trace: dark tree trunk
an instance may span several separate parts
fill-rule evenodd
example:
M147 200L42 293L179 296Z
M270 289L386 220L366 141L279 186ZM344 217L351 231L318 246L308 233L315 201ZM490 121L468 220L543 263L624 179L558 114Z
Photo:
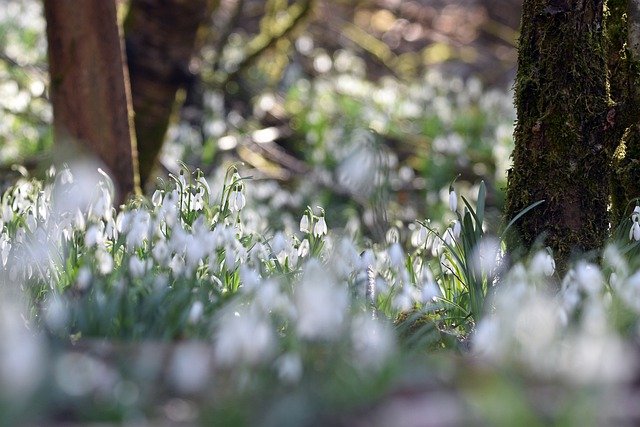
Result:
M611 97L617 104L620 113L618 131L614 136L620 143L617 147L613 159L612 182L612 218L615 225L628 213L629 202L640 196L639 185L640 177L640 117L640 0L609 0L607 4L609 13L606 30L608 43L608 61L610 76Z
M506 219L512 218L525 208L540 200L546 201L519 220L516 227L518 235L507 243L513 248L521 243L528 249L543 235L545 244L552 248L562 271L573 252L583 252L600 248L608 232L609 222L607 209L609 189L608 177L610 153L606 145L608 112L611 118L607 86L607 66L603 33L603 0L525 0L523 6L517 77L515 89L517 114L512 168L509 172L506 208Z
M77 141L102 160L115 178L119 201L139 188L135 139L132 129L132 114L128 78L123 53L122 39L117 23L115 0L44 0L44 7L47 25L48 52L55 134L58 141L69 139Z
M132 0L125 24L126 45L135 115L135 127L138 143L141 183L145 184L150 176L163 142L170 120L179 88L186 85L193 76L190 63L197 47L198 32L208 19L214 2L210 0Z

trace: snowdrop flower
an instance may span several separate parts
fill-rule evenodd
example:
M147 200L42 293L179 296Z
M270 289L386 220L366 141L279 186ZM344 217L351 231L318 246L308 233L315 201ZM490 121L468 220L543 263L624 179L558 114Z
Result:
M417 229L414 232L412 236L412 245L415 247L421 247L425 245L427 241L428 233L428 232L427 228L420 224L419 224Z
M274 333L268 321L255 310L245 307L239 307L235 312L231 309L226 310L221 318L216 337L214 352L216 361L223 366L230 366L242 364L256 365L271 356L275 346Z
M452 212L457 212L457 195L454 189L450 187L449 198L449 207Z
M103 249L99 249L95 255L99 272L104 275L111 273L113 269L113 259L110 253Z
M584 262L580 262L575 269L575 277L576 281L580 286L588 295L593 296L601 290L604 282L602 274L598 266L594 264Z
M297 383L301 378L303 371L302 359L299 354L290 352L279 357L276 362L276 367L279 379L284 382L290 384Z
M104 235L101 229L98 225L91 225L86 232L84 241L86 246L90 248L94 246L102 245L104 242Z
M81 267L77 274L76 281L76 288L81 291L86 290L89 286L91 282L92 277L90 269L87 267Z
M3 268L4 267L6 267L8 259L11 249L12 246L7 236L3 233L0 237L0 254L2 261Z
M140 259L136 254L130 258L129 263L129 270L132 277L136 278L140 278L145 274L147 265L144 260Z
M326 224L324 216L321 216L315 224L314 226L313 233L315 237L319 237L327 234L327 224Z
M632 220L632 221L636 222L640 221L640 206L636 206L631 216Z
M640 239L640 224L638 221L634 221L629 232L629 240L639 241Z
M185 263L183 258L178 254L177 254L173 256L168 265L172 272L174 276L178 276L182 274L184 272L185 268Z
M195 301L192 305L189 311L188 319L188 323L193 324L195 324L199 322L203 315L204 308L204 304L200 301Z
M452 231L453 235L457 240L460 236L461 232L461 224L458 220L454 220L452 224Z
M246 199L242 191L236 190L231 193L230 198L230 210L233 212L238 212L243 209L246 204Z
M353 321L351 328L351 337L355 354L355 358L360 362L362 367L375 369L381 367L388 358L392 355L396 345L394 332L386 324L365 314L359 314Z
M334 283L330 274L316 259L311 259L306 264L302 280L295 292L295 305L298 313L297 332L300 337L308 339L336 339L342 329L349 301L346 289Z
M165 240L161 239L156 241L152 249L152 256L159 264L163 264L167 259L169 255L169 248Z
M308 214L304 214L301 219L300 221L300 225L299 227L301 232L305 233L309 233L310 231L310 220Z
M151 200L154 207L158 207L161 205L163 197L162 192L159 190L155 190L152 196Z
M405 260L405 255L403 250L400 244L396 242L389 247L388 252L389 260L392 267L399 269L404 266Z
M403 312L407 312L413 307L414 299L409 285L403 285L401 290L394 297L392 303L393 307L397 310Z
M530 264L530 270L535 274L540 275L544 275L548 277L552 276L555 271L555 262L552 255L547 251L543 250L537 252L533 258Z
M304 239L300 244L297 252L299 257L302 258L306 257L309 254L310 250L310 244L308 239Z

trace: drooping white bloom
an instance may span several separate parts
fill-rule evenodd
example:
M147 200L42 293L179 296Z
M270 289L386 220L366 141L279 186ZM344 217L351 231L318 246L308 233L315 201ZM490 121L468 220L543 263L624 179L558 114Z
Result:
M403 250L400 244L396 242L389 247L388 252L389 260L392 267L399 269L404 266L405 260L405 255Z
M299 337L310 339L336 339L342 330L349 301L346 289L334 283L332 277L331 272L326 270L317 260L311 259L306 264L302 280L296 290L295 297L295 304L298 314L296 329Z
M324 216L321 216L316 223L315 223L313 232L314 236L319 237L327 234L327 224L326 224Z
M310 244L308 239L304 239L300 244L298 248L298 256L302 258L306 257L309 253L310 249Z
M246 199L242 191L233 191L230 196L230 210L233 212L237 212L243 209L246 204Z
M159 190L155 190L153 194L151 199L153 206L158 207L160 206L162 202L163 196L162 192Z
M549 277L553 275L555 271L555 262L552 255L547 251L543 250L536 253L532 259L530 263L530 269L532 273L540 276L543 275Z
M145 274L147 265L145 261L141 259L136 255L132 255L129 261L129 271L132 277L136 278L140 278Z
M454 220L452 224L452 231L453 235L457 240L460 236L461 232L461 224L458 220Z
M351 338L353 345L354 356L361 366L365 368L376 369L382 366L387 359L392 355L396 345L394 333L387 324L368 315L364 314L359 314L353 321L351 328Z
M427 241L428 233L428 232L427 228L420 224L419 224L417 229L413 232L412 237L412 245L415 247L421 247L425 245Z
M298 382L302 375L303 371L302 359L298 353L291 352L281 355L276 361L276 367L279 379L284 382L290 384Z
M306 215L303 215L300 221L300 225L299 227L301 232L305 233L309 233L310 231L310 220L308 214L304 214Z
M87 267L81 267L77 274L76 281L76 285L77 289L81 291L86 290L89 286L91 282L92 276L90 269Z
M98 269L101 274L105 275L110 273L113 269L113 259L110 253L103 249L98 249L95 256L96 258Z
M640 239L640 223L636 221L634 221L630 230L629 234L629 238L630 240L639 241Z
M188 323L193 324L195 324L199 322L203 315L204 309L204 304L200 301L195 301L192 305L189 311L188 319Z
M228 309L224 312L217 331L214 352L216 361L224 366L229 366L245 364L256 365L271 356L275 344L273 330L267 319L255 310L248 307L238 307L236 311Z
M456 190L451 189L449 193L449 207L452 212L457 212L457 195L455 191Z

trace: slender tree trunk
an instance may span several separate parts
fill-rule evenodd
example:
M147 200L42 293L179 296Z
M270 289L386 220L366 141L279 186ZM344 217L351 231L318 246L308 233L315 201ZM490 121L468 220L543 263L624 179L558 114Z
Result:
M557 258L560 269L564 268L572 253L589 251L601 247L608 232L609 222L607 209L609 189L608 179L610 152L607 147L608 128L607 117L611 120L615 111L610 108L607 87L607 66L603 33L603 0L525 0L523 6L517 77L515 89L517 114L512 168L509 172L506 207L506 217L510 219L535 202L545 200L543 204L521 218L516 225L517 237L507 242L513 249L518 241L529 249L542 235L545 244L552 248Z
M123 53L122 39L117 23L115 0L44 0L44 5L47 27L49 68L51 79L51 98L53 106L55 135L57 140L71 139L78 141L101 159L114 177L121 202L129 193L137 191L139 184L135 137L132 130L132 114L127 71Z
M191 60L197 48L198 32L207 21L214 4L213 0L132 0L125 24L126 44L135 116L135 126L138 143L141 182L144 185L150 176L163 142L170 120L178 89L186 84L193 77Z

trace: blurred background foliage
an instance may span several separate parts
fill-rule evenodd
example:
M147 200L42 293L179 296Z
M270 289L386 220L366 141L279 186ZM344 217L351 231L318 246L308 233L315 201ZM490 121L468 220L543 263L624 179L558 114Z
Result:
M333 226L345 226L355 212L367 235L379 241L391 222L442 216L449 183L459 175L458 185L470 189L482 179L487 183L489 217L497 220L512 141L511 130L514 114L509 90L516 60L515 40L520 12L519 0L440 1L348 0L221 0L211 19L202 49L189 68L194 74L183 87L161 156L159 176L178 172L180 160L207 173L223 172L229 162L242 162L247 173L262 184L255 189L279 214L271 219L275 228L287 220L287 207L296 213L309 203L326 205L328 218ZM5 0L0 16L0 155L5 177L17 163L32 169L52 156L51 111L47 98L46 43L40 1ZM275 197L273 180L285 191ZM368 173L353 174L369 161ZM122 16L126 14L127 0L120 0Z

